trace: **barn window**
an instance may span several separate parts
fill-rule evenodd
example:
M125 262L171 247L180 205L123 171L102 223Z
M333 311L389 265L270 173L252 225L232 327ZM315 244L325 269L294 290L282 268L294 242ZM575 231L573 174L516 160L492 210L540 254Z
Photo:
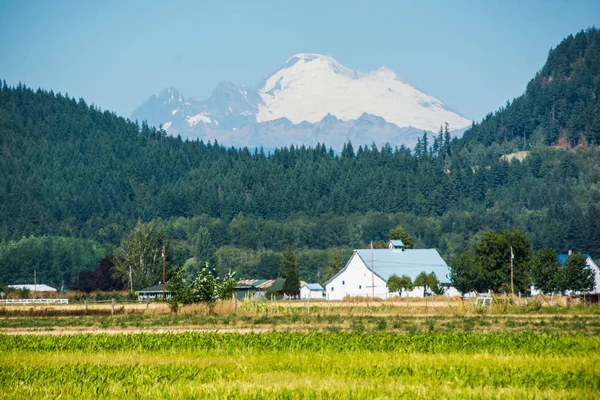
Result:
M334 287L331 287L331 291L334 291Z
M362 285L359 285L359 289L362 289Z
M345 281L342 281L342 285L345 285Z

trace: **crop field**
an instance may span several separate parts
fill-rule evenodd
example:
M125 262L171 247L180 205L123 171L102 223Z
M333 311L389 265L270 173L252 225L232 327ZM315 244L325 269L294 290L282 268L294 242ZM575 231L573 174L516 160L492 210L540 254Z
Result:
M4 316L0 315L0 334L49 333L58 334L81 333L124 333L170 331L270 332L274 331L285 332L325 332L329 333L350 332L360 333L373 332L419 333L428 332L512 333L523 332L546 333L579 333L600 336L600 314L589 312L596 309L585 309L589 313L577 314L492 314L480 315L442 314L424 315L410 314L406 315L386 314L384 310L360 309L351 313L335 314L331 312L322 314L317 309L308 314L305 309L297 308L291 313L282 313L276 314L264 312L241 314L138 314L62 316Z
M521 332L480 334L476 333L437 332L408 334L393 332L323 332L209 333L188 332L157 334L31 335L0 335L0 398L167 398L314 399L432 398L597 398L600 391L600 339L597 335Z

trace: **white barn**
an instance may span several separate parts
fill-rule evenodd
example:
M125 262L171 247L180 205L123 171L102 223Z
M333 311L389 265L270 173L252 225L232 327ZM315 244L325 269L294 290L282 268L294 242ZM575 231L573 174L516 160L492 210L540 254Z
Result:
M319 299L324 299L324 288L320 284L316 283L305 283L300 290L300 299L310 299L314 300Z
M347 296L377 297L382 298L397 296L397 293L390 293L386 286L387 279L393 275L401 276L406 275L413 280L422 272L435 274L440 283L449 284L450 268L435 249L405 249L401 241L390 241L388 249L356 249L345 267L326 283L326 300L341 300ZM402 293L402 297L423 297L424 291L422 287L417 287L411 291ZM449 288L448 295L461 295L453 288Z

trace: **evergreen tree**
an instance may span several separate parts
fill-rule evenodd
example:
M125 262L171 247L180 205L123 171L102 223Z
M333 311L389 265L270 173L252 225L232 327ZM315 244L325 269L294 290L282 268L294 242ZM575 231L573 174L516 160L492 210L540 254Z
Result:
M300 286L300 274L299 265L293 250L291 248L287 248L283 253L283 257L282 262L280 266L280 277L285 279L283 287L283 292L289 296L295 296L299 294Z
M558 254L555 249L541 248L532 259L531 277L534 286L543 293L551 292L557 289L559 284L559 275L560 265L557 260Z
M390 240L400 240L403 242L405 249L412 249L416 246L412 237L402 226L399 225L389 231L389 236Z

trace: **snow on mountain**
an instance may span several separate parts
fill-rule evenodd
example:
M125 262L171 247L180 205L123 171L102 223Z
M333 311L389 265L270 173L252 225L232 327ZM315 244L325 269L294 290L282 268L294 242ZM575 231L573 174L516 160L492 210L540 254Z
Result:
M169 133L191 139L216 140L225 145L254 147L259 146L270 148L292 145L313 146L320 142L339 150L349 139L356 144L385 144L413 146L423 130L435 132L446 122L459 133L472 122L447 108L442 101L424 93L398 78L393 71L384 67L372 72L360 73L344 67L331 57L315 54L299 54L289 58L285 64L256 88L224 82L216 86L209 99L201 102L185 98L174 88L165 89L157 96L153 96L132 113L132 119L163 127Z
M455 128L460 128L470 125L471 121L445 108L444 103L437 99L418 90L407 83L398 79L394 72L384 67L376 71L363 74L351 70L341 65L331 57L313 54L300 54L291 57L283 67L269 78L259 91L263 104L258 106L259 111L256 118L259 123L285 117L294 123L320 121L326 114L331 114L342 120L355 120L365 113L379 116L400 127L413 127L435 132L445 121Z

